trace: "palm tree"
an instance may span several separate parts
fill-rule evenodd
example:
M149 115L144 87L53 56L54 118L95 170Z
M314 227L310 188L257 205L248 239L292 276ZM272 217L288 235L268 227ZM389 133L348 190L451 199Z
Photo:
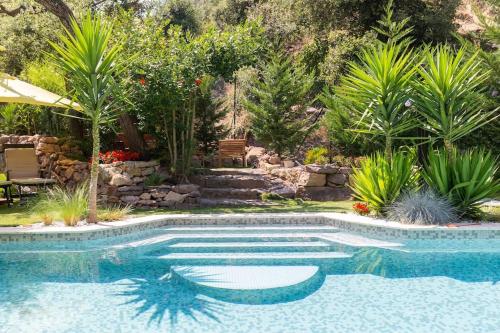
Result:
M91 174L89 189L89 209L87 221L91 223L97 222L97 189L100 140L99 127L115 120L117 116L111 96L116 86L114 77L122 71L117 64L117 57L121 48L119 44L109 48L109 42L112 31L112 25L101 21L100 16L93 16L89 11L84 18L81 26L72 18L71 23L71 32L67 30L65 34L59 35L62 45L50 42L57 54L53 56L56 62L68 75L70 87L73 91L74 99L82 108L82 117L90 120L92 124L92 141L93 147L92 151Z
M440 46L435 51L428 48L425 52L425 62L418 70L419 78L416 82L415 91L415 105L423 120L423 127L443 142L446 150L450 153L454 142L495 118L497 109L489 112L483 111L484 103L484 98L481 93L491 72L482 70L477 52L466 58L465 49L461 48L455 55L447 46Z
M403 44L387 43L385 44L379 43L372 47L365 49L360 57L360 63L354 61L350 65L350 73L342 80L341 85L335 90L342 106L348 109L356 121L357 125L356 131L385 137L385 156L389 159L392 154L393 139L398 137L402 133L416 126L415 118L411 116L412 110L408 104L412 80L416 70L414 52Z

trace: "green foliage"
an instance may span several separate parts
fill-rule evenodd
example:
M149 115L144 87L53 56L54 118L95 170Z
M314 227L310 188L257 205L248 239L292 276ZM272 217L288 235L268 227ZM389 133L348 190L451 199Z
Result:
M261 194L261 200L264 201L282 201L287 200L286 198L276 193L269 192L265 192Z
M323 147L316 147L307 151L305 157L304 164L318 164L323 165L328 163L328 155L329 153L327 148Z
M416 107L423 119L422 127L444 142L448 150L454 142L484 125L496 117L495 110L488 112L482 111L486 101L482 95L483 85L488 78L489 72L480 70L480 64L475 53L466 60L465 51L462 47L455 55L448 47L439 47L435 49L426 49L425 54L425 64L418 68L419 78L415 87L416 93L414 97Z
M173 25L180 26L184 32L189 32L193 34L198 34L201 29L200 14L197 10L194 3L190 0L172 0L167 3L166 9L166 13L165 17L170 20L169 24Z
M16 106L13 104L7 104L9 105L0 106L0 132L7 134L15 134L17 129L20 124Z
M370 138L363 135L354 135L349 129L356 128L356 122L352 117L348 109L339 102L337 97L329 89L325 87L324 92L318 97L325 106L327 111L322 121L327 130L329 140L333 149L340 153L350 156L358 156L372 153L384 146L380 141L375 138Z
M480 208L480 201L489 197L493 197L499 193L500 189L500 180L497 176L498 166L498 158L493 156L491 153L483 149L476 149L461 151L453 147L450 151L441 150L429 152L428 161L423 172L423 177L427 184L436 191L447 198L457 209L462 216L473 218L480 218L482 215Z
M386 212L387 208L395 202L402 193L413 190L417 187L419 176L414 167L415 158L413 153L408 153L402 151L392 154L390 161L383 155L378 153L361 161L359 169L355 169L352 178L354 196L358 199L369 204L370 208L379 214Z
M74 189L73 191L67 191L65 188L57 187L48 190L47 194L41 197L33 207L32 212L40 217L46 224L56 218L61 218L67 226L74 226L83 219L87 212L88 206L88 188L87 184L82 184Z
M223 118L227 115L228 111L224 105L222 100L212 95L212 91L216 82L214 78L210 76L204 76L201 80L202 82L199 88L199 92L196 97L196 103L197 117L195 125L195 138L201 150L205 156L214 152L217 146L217 142L228 135L229 131L222 122Z
M411 94L411 86L412 78L416 70L415 61L415 56L411 50L400 44L380 44L362 51L360 58L360 64L354 62L350 63L350 73L342 79L342 83L336 90L340 105L348 110L351 116L356 120L356 132L385 137L385 153L388 158L391 152L394 139L416 126L415 118L412 114L412 109L405 105Z
M146 177L146 178L144 181L144 185L147 186L158 186L162 184L166 179L160 174L156 172L155 172Z
M252 115L252 130L257 139L279 155L293 155L298 147L314 126L309 118L304 114L311 100L308 95L313 84L313 76L306 73L303 67L292 65L291 60L281 55L274 55L261 71L261 78L256 78L253 82L253 86L251 90L252 97L245 100L244 105Z

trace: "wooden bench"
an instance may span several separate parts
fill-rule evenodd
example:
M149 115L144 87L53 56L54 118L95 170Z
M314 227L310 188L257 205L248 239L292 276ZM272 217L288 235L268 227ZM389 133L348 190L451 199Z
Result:
M244 168L247 166L246 159L246 153L245 149L246 145L246 139L227 139L225 140L219 140L218 155L218 161L219 167L222 167L222 163L224 158L242 158Z

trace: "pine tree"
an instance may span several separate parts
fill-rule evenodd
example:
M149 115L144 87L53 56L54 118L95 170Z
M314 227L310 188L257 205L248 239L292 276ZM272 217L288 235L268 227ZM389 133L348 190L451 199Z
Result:
M280 156L294 154L314 125L310 117L305 112L311 101L309 95L314 81L312 75L306 73L304 68L294 66L290 59L280 54L275 54L261 71L260 78L253 79L250 94L244 101L244 105L252 115L252 131L257 139Z

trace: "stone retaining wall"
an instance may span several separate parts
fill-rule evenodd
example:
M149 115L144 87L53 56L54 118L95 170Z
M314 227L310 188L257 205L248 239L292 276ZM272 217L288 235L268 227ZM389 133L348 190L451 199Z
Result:
M159 161L130 161L126 162L117 162L110 164L100 164L99 191L100 200L107 203L124 204L130 205L135 207L154 208L158 207L179 208L185 208L195 206L199 203L200 194L198 185L187 184L175 185L145 186L144 182L148 176L154 173L161 173Z

